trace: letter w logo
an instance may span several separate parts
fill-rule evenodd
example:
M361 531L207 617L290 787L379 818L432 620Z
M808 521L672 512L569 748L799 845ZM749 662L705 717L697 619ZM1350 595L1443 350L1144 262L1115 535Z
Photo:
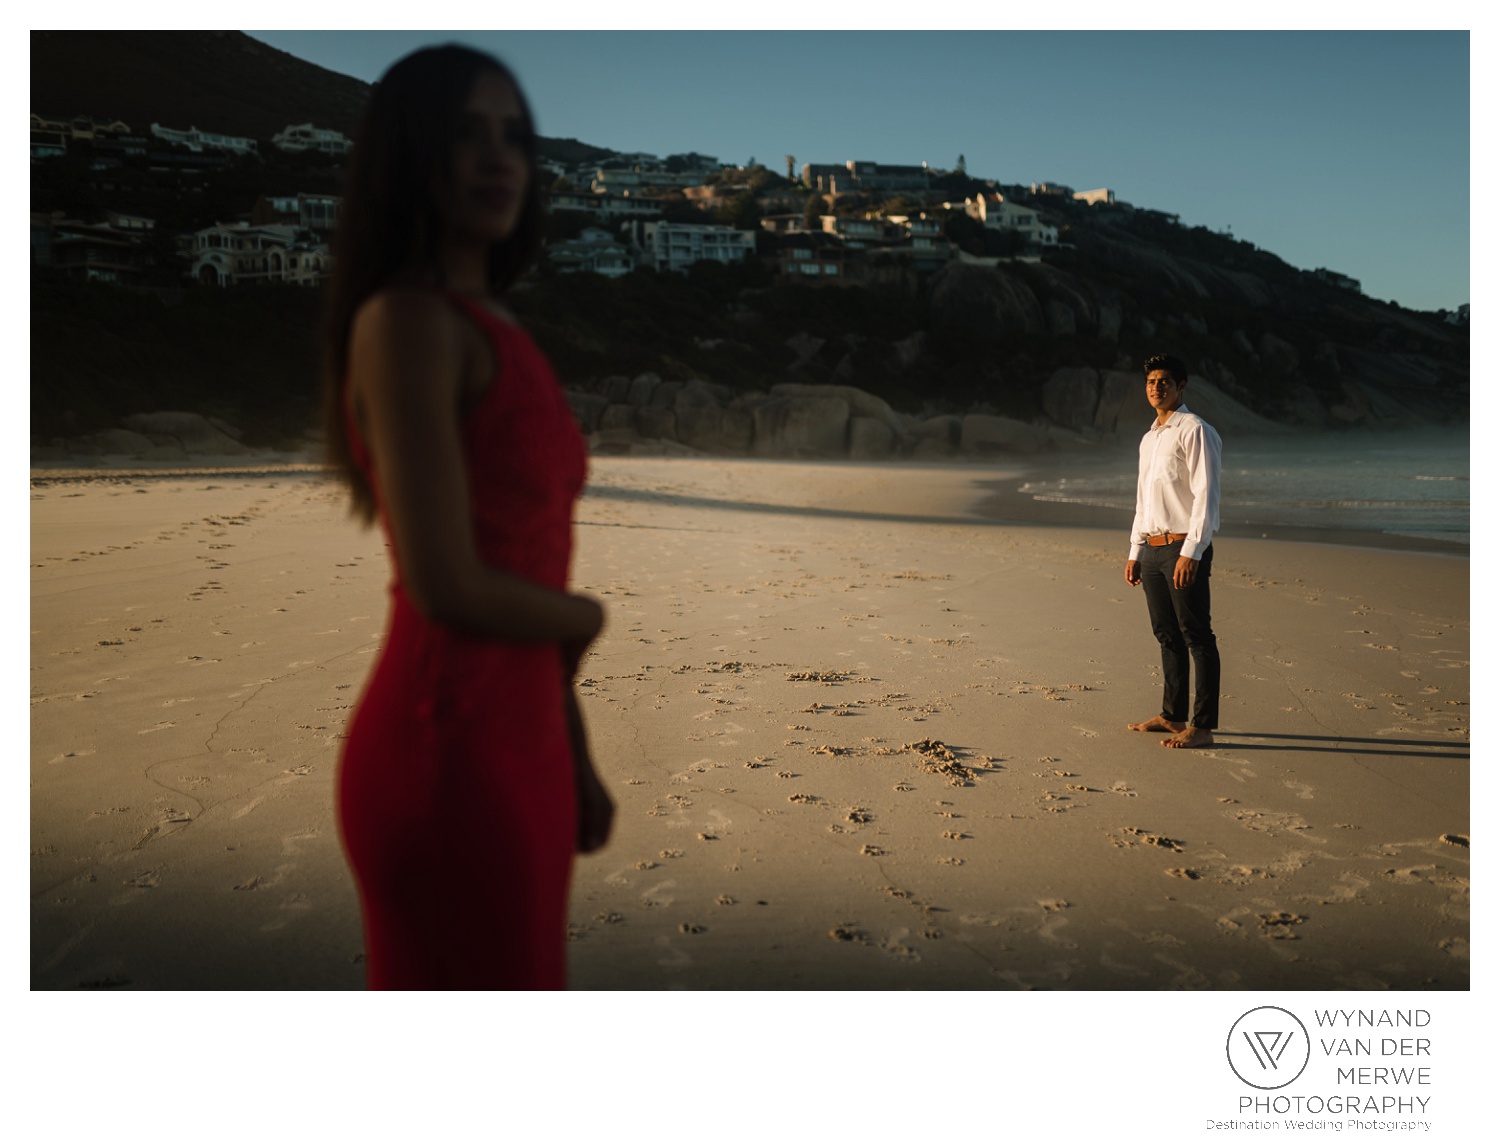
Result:
M1256 1059L1264 1069L1276 1070L1279 1059L1291 1041L1293 1035L1288 1031L1256 1031L1253 1035L1247 1031L1242 1033Z

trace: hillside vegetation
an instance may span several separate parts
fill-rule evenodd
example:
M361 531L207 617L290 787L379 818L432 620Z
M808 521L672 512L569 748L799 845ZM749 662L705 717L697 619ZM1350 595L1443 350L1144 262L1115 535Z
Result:
M704 379L738 391L759 391L786 380L856 385L910 414L981 411L1028 420L1043 415L1042 387L1059 368L1133 371L1150 352L1174 352L1219 389L1268 419L1316 428L1456 422L1468 417L1469 327L1364 297L1226 235L1182 226L1160 213L1037 197L1028 200L1063 239L1041 265L1004 257L985 265L957 259L927 276L888 267L859 288L812 287L776 276L767 262L701 263L685 276L640 270L616 280L539 268L509 298L571 387L591 387L607 377L653 372L668 380ZM168 408L213 414L243 426L251 443L274 443L316 422L318 292L287 287L185 288L170 305L156 295L66 282L45 270L32 271L32 435L35 442L101 430L132 413ZM123 118L142 134L153 120L266 138L289 123L310 121L350 132L369 86L288 56L237 32L32 33L32 108L47 114ZM163 234L245 214L259 195L338 189L338 159L280 155L264 144L265 155L204 175L191 189L147 173L102 192L88 179L86 150L33 165L32 208L89 217L109 207L157 217ZM1011 254L971 220L957 213L948 220L948 237L969 254ZM599 161L614 152L571 139L542 141L543 152L567 162ZM939 175L943 192L957 199L987 185L959 173ZM577 232L577 221L558 216L559 238ZM153 282L178 281L174 268Z

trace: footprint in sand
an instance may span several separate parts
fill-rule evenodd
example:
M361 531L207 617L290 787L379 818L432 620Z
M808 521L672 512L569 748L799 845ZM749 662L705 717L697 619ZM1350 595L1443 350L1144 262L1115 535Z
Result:
M669 906L674 902L675 898L670 889L675 887L675 880L666 880L661 883L650 888L638 897L641 906L648 908L665 907Z
M1039 937L1048 943L1066 949L1076 949L1078 945L1061 937L1058 932L1070 922L1067 918L1059 914L1048 914L1036 932ZM1068 906L1064 901L1053 901L1061 903L1064 908Z
M877 944L881 949L894 957L903 961L915 963L920 961L921 956L916 950L905 945L904 940L910 936L910 928L898 928L886 939Z
M654 942L663 949L665 955L657 960L657 966L668 969L679 969L691 966L693 962L692 958L679 947L675 945L669 936L660 935L655 938Z
M840 923L829 929L828 937L839 942L866 944L870 941L868 935L856 925L851 923Z
M1393 868L1387 869L1381 873L1383 877L1392 882L1408 885L1429 882L1427 874L1436 872L1436 865L1420 865L1399 869Z
M1150 846L1158 847L1179 853L1184 851L1184 841L1169 838L1164 836L1153 834L1137 828L1125 828L1120 830L1124 834L1128 844L1141 843Z
M1254 879L1269 879L1274 877L1270 871L1245 865L1236 865L1225 870L1218 878L1218 882L1235 885L1243 885L1251 883Z
M83 749L60 754L50 759L48 763L52 765L63 763L72 760L94 755L97 750L91 749Z
M1298 815L1290 813L1268 812L1250 809L1239 809L1229 814L1244 828L1251 831L1270 833L1287 832L1305 833L1311 829L1311 825L1303 818Z
M1238 907L1225 914L1218 917L1215 921L1215 926L1221 934L1244 936L1244 925L1242 921L1251 914L1250 908Z
M1268 938L1282 940L1297 940L1300 936L1292 929L1306 921L1307 916L1286 912L1273 912L1259 915L1258 920L1261 934Z

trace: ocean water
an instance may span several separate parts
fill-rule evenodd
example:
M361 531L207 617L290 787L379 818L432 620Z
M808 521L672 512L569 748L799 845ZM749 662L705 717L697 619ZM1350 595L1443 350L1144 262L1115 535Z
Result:
M1225 440L1221 478L1221 529L1227 533L1292 537L1317 531L1354 532L1468 546L1470 530L1469 433L1464 429L1233 439ZM1134 508L1136 452L1081 457L1077 465L1035 473L1016 489L1038 503L1090 507L1097 522L1100 507L1118 511L1126 528Z

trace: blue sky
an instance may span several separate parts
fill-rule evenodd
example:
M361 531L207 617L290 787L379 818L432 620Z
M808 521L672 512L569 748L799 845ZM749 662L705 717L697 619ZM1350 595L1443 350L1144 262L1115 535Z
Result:
M1369 295L1419 309L1451 308L1469 299L1469 35L1463 31L1199 32L1136 31L1040 32L508 31L504 32L252 31L248 34L324 67L370 81L410 48L455 39L493 51L515 69L532 102L543 134L661 155L695 149L738 164L753 158L780 171L791 153L798 163L862 159L950 168L963 153L970 174L1012 183L1058 181L1080 190L1108 186L1126 201L1179 214L1185 224L1225 228L1303 268L1329 267L1359 279Z

